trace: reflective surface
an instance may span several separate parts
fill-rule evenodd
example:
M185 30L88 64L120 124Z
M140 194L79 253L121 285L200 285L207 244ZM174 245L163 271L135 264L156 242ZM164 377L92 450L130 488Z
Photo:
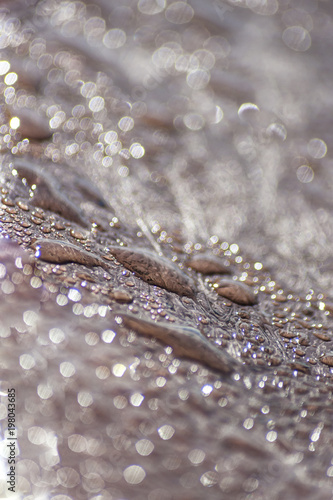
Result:
M17 450L17 498L120 500L243 499L330 499L333 493L332 416L333 325L332 202L332 80L333 12L329 2L312 0L168 1L161 0L69 2L20 0L0 4L1 171L0 241L1 431L1 497L12 496L5 483L8 464L6 458L7 388L16 387Z

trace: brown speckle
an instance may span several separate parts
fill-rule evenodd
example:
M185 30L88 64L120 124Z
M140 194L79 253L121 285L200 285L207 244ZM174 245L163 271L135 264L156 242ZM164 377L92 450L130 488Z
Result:
M166 323L158 322L158 323L135 317L129 314L120 313L124 326L133 330L145 336L154 337L173 348L175 354L189 359L197 361L207 366L226 374L230 374L234 371L237 364L228 354L222 351L205 337L197 329L180 325L174 325L170 326Z
M222 281L218 283L219 287L217 289L217 293L222 296L238 304L243 305L254 305L257 301L257 297L253 292L248 286L241 283L230 281Z
M125 248L110 246L109 250L123 266L135 273L138 277L150 284L155 285L180 295L186 295L192 297L194 294L194 286L191 279L184 273L173 263L166 259L155 255L150 251L139 249Z
M220 258L210 254L206 253L202 254L198 254L190 258L186 263L186 265L194 270L203 274L209 275L216 274L229 274L232 272L231 268L226 266L222 263Z
M328 366L333 367L333 356L331 355L325 355L320 358L319 358L321 362L322 363Z
M106 269L108 269L106 264L95 254L87 251L77 246L65 241L49 239L39 239L34 242L32 246L36 251L35 257L49 262L58 263L64 263L75 262L89 267L96 266L100 266Z

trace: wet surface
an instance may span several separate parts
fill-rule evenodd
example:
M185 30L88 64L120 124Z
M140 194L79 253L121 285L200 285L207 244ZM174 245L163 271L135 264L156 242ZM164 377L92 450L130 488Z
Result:
M329 3L313 0L219 1L157 2L148 0L68 2L22 0L0 4L1 171L0 240L1 440L1 479L6 478L6 390L17 388L17 496L28 500L38 498L115 500L248 499L331 499L333 495L332 420L333 375L332 157L332 80L333 12ZM2 481L1 498L12 496Z

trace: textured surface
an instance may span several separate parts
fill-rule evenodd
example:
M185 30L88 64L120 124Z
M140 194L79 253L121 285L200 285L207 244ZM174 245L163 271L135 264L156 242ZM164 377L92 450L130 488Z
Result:
M17 498L68 500L197 500L331 499L333 495L332 410L333 371L332 148L332 78L333 18L329 2L311 0L219 1L170 2L149 0L69 2L24 0L0 3L1 170L0 241L1 431L5 438L8 387L17 389ZM6 488L6 442L1 441L1 497L15 498Z

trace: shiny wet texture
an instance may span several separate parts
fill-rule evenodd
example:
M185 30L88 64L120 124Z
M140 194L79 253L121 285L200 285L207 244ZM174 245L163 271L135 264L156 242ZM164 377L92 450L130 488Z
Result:
M6 429L6 391L11 386L17 389L17 489L19 498L69 500L202 500L331 499L333 490L332 419L333 328L332 201L332 77L333 15L330 2L312 0L218 1L191 0L183 2L145 0L70 2L22 0L0 3L1 170L0 249L1 424ZM1 482L1 498L12 495ZM4 459L0 473L3 480L8 464ZM1 442L0 455L6 457L5 441Z

